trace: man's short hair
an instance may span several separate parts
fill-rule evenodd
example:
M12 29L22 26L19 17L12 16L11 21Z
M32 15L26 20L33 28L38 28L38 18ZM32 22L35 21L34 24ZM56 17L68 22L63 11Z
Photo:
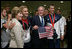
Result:
M60 9L56 9L59 10L60 13L62 11Z
M50 4L50 6L54 6L54 4Z
M56 6L54 4L50 4L50 6Z
M39 6L38 9L41 7L44 8L45 11L45 7L43 6Z

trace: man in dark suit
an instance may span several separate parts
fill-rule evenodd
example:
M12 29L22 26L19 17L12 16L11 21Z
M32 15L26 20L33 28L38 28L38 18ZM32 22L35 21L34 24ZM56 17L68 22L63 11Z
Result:
M38 7L38 15L33 17L32 22L32 40L33 48L41 48L42 43L41 45L41 39L39 39L38 28L44 26L45 25L44 18L44 12L45 8L43 6L39 6L41 7Z

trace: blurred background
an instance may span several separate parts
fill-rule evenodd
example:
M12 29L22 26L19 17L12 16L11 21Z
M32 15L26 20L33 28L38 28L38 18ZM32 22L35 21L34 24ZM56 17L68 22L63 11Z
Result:
M10 10L15 6L19 6L24 5L28 6L29 10L29 12L32 16L33 15L35 11L36 11L39 6L43 6L47 9L48 9L50 4L54 4L55 6L55 10L60 9L62 11L62 15L66 17L67 18L71 11L71 1L1 1L1 8L9 7L10 9Z

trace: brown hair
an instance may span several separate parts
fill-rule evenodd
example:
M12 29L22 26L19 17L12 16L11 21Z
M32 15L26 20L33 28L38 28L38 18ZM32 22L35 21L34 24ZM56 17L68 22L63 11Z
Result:
M19 7L14 7L11 12L12 14L12 18L16 18L14 17L20 12Z
M50 6L56 6L54 4L50 4Z
M5 7L1 8L1 13L3 10L7 10L4 8Z
M56 6L54 4L50 4L50 6Z

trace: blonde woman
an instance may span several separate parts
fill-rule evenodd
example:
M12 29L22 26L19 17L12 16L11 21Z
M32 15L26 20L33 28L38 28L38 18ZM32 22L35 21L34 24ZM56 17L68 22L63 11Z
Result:
M21 21L19 22L22 24L24 32L25 32L24 43L24 48L31 48L31 42L30 44L31 39L30 32L30 24L29 15L27 14L29 14L27 6L20 6L20 11L22 12L23 16Z
M10 48L23 48L24 44L23 38L24 34L23 31L22 26L18 20L21 20L22 19L22 15L19 9L19 7L14 7L12 10L12 19L11 23L14 23L15 21L15 25L11 30L11 34L9 35L11 35Z

